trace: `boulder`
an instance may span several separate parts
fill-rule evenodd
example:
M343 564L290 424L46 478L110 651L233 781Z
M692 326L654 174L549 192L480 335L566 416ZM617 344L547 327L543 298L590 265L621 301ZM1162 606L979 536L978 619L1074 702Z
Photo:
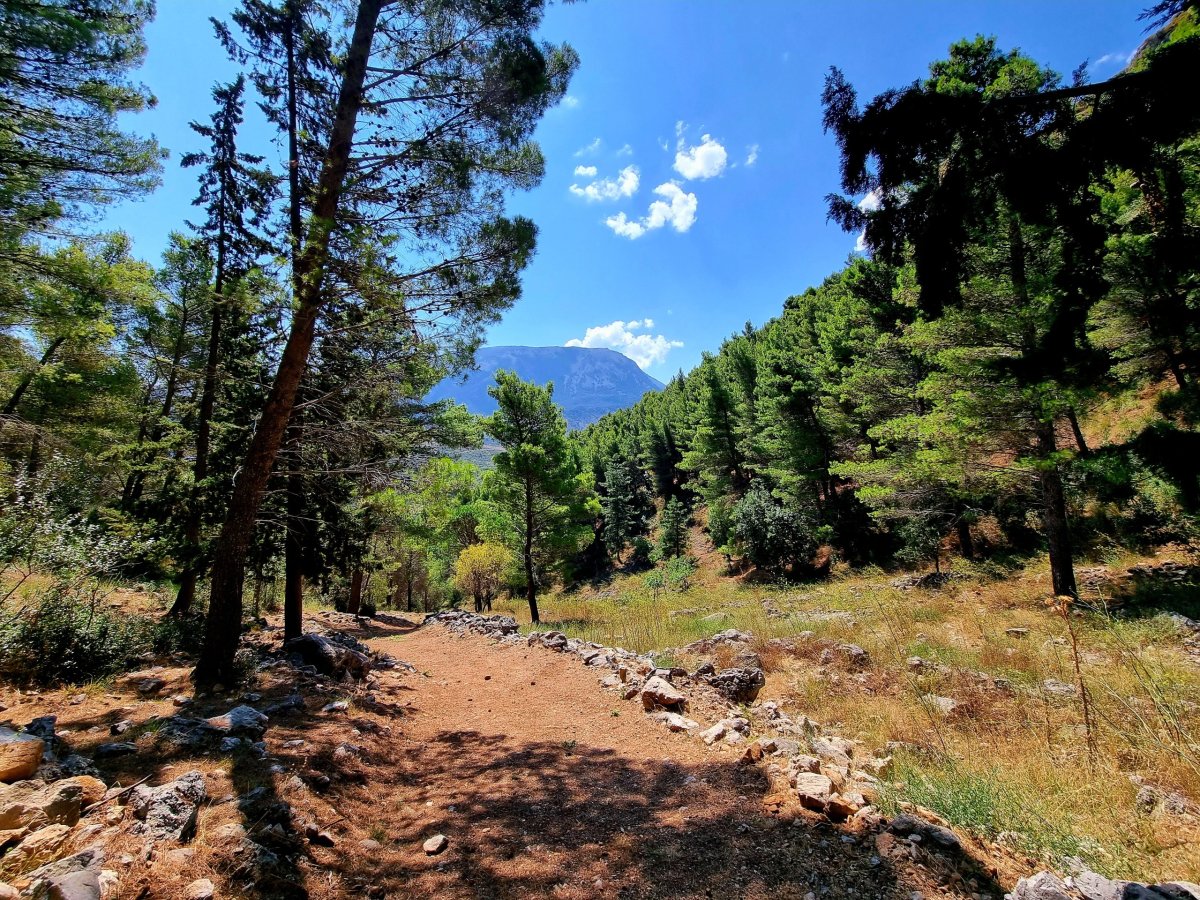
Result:
M49 825L59 824L71 827L78 823L84 798L84 785L81 779L70 779L46 785L39 781L24 781L8 786L0 787L0 831L27 828L37 829ZM101 782L100 798L105 790ZM90 783L96 779L86 779Z
M199 771L191 771L168 783L154 788L139 785L131 791L128 804L136 821L130 828L131 833L147 835L156 838L183 841L189 839L194 831L200 805L207 797L205 778Z
M651 676L645 683L641 689L640 694L645 710L652 710L659 707L670 708L681 708L686 700L685 695L664 679L658 676Z
M42 827L25 837L18 846L5 855L4 863L7 868L17 871L23 871L55 860L71 835L72 827L62 824L55 824Z
M1153 885L1154 890L1170 900L1200 900L1200 884L1189 882L1174 882L1160 883Z
M1112 880L1093 872L1088 871L1072 878L1074 888L1088 900L1164 900L1164 894L1141 884Z
M701 732L699 736L706 745L711 745L722 739L726 734L728 729L723 722L719 722ZM761 758L761 749L759 755Z
M0 727L0 782L10 782L30 778L35 774L42 761L46 745L44 740L34 735L16 732L9 728Z
M366 654L337 643L325 636L313 633L308 633L287 641L284 645L285 652L298 656L304 664L314 666L320 674L338 678L349 676L356 679L364 678L371 669L371 661Z
M268 721L268 716L247 705L239 705L223 715L207 719L208 724L227 733L228 735L246 737L256 740L261 738Z
M86 869L46 879L44 896L49 900L101 900L105 896L102 884L102 874Z
M841 766L849 766L855 750L854 743L841 737L817 736L810 739L810 746L813 752L820 758Z
M889 824L889 830L896 834L907 835L918 835L923 839L927 839L947 849L959 849L962 843L952 830L945 826L916 815L908 813L901 813L893 818ZM1041 900L1036 895L1032 895L1030 900Z
M730 668L707 678L707 682L731 702L748 704L754 701L765 684L765 675L760 668Z
M824 812L827 804L834 793L832 782L827 776L818 773L798 772L794 777L792 782L801 805L808 809Z
M959 708L961 704L955 699L949 697L927 694L922 696L922 698L926 705L944 717L951 717Z
M1042 871L1028 878L1023 878L1018 881L1010 895L1011 900L1073 900L1067 889L1066 884L1057 876L1052 873Z
M648 714L651 719L664 725L672 732L677 732L692 731L699 728L699 724L677 713L665 711L659 711Z
M428 855L436 855L441 853L448 847L449 841L447 837L443 834L437 834L426 840L423 844L423 850Z

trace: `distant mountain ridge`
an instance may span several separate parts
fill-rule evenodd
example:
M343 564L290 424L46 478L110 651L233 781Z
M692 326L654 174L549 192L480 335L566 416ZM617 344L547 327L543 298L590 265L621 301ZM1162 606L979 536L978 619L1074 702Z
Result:
M648 392L661 390L665 385L644 372L629 358L613 350L602 348L498 346L481 348L476 355L477 369L467 374L466 378L446 378L429 393L430 400L451 399L467 406L472 413L488 416L496 410L496 403L487 393L497 370L513 371L524 380L544 385L551 381L554 385L554 400L562 407L569 426L576 429L585 427L606 414L632 405Z

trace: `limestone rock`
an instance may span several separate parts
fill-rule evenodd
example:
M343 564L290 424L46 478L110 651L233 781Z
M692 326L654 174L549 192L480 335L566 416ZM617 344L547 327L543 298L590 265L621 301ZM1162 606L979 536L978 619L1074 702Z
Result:
M426 840L423 844L423 850L428 855L437 855L444 851L449 845L449 839L443 834L437 834Z
M816 736L811 739L810 744L812 751L821 758L842 766L849 766L854 753L854 744L846 739L836 737Z
M1049 872L1040 872L1029 878L1023 878L1019 880L1010 895L1013 900L1073 900L1067 889L1066 884L1054 874Z
M651 719L664 725L672 732L692 731L699 728L698 723L677 713L666 711L659 711L648 714Z
M727 729L723 722L719 722L699 733L700 737L706 745L711 745L715 743L726 735ZM761 747L759 755L761 758Z
M657 707L674 708L681 708L686 700L685 695L663 678L656 676L651 676L645 683L640 692L641 699L646 710L652 710Z
M707 678L707 682L729 700L736 703L752 703L765 685L765 675L760 668L730 668Z
M183 896L185 900L212 900L215 895L215 886L212 881L206 878L202 878L191 882L185 887Z
M73 826L79 821L84 794L84 787L77 779L70 779L46 785L39 781L25 781L0 788L0 830L27 828L35 829L54 824ZM101 786L100 797L105 792Z
M832 782L827 776L817 773L799 772L794 776L793 785L796 790L801 805L809 809L823 812L834 792Z
M181 841L189 839L194 831L200 805L207 797L205 778L199 771L191 771L168 783L152 788L140 785L130 793L129 805L136 821L130 829L131 833L148 835L152 837Z
M223 715L210 718L206 721L213 727L221 730L232 736L241 736L250 738L254 740L261 738L269 717L248 705L239 705Z
M22 840L20 844L4 857L5 866L18 871L23 871L55 860L71 834L71 827L63 824L55 824L40 828Z
M34 775L41 764L46 745L42 739L30 734L19 733L4 727L0 727L0 782L10 782L28 778Z

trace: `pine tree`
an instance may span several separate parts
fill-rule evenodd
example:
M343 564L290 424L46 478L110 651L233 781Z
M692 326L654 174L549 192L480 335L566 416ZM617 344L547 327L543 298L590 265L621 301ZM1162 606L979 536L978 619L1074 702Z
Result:
M636 538L646 534L648 520L652 507L645 485L645 475L635 461L631 447L627 446L622 450L618 450L604 470L604 494L601 500L604 519L603 538L608 550L619 562L626 546Z
M486 431L504 448L494 459L494 468L485 481L487 496L501 511L506 539L521 560L526 598L533 623L540 621L536 594L551 570L568 555L578 551L591 534L591 519L599 510L590 486L590 474L581 471L569 445L562 409L553 402L553 388L525 382L513 373L499 371L489 393L497 402L497 412L486 421Z
M664 506L659 523L660 534L657 548L660 558L669 559L686 554L688 539L687 529L688 523L688 513L678 498L672 497Z
M201 537L205 491L212 453L212 427L223 360L222 350L228 341L225 321L234 302L237 282L272 248L262 233L275 191L275 178L261 166L262 157L240 152L237 148L238 129L243 122L244 77L239 76L233 83L215 86L212 94L217 107L208 126L192 122L191 129L210 141L210 151L185 155L181 162L184 167L203 167L196 205L205 208L207 220L197 229L214 260L212 298L208 313L209 324L208 345L201 392L196 418L192 492L184 528L185 551L191 556L180 576L180 585L170 615L188 614L194 600L197 580L204 565Z

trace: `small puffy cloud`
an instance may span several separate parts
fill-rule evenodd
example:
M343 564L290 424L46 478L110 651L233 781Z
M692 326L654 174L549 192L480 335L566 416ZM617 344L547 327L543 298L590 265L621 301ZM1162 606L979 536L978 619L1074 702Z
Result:
M579 98L569 94L564 96L561 102L562 106L567 109L573 109L579 106L580 102Z
M674 165L675 171L688 180L705 180L719 175L727 168L728 156L726 149L708 134L703 135L699 145L688 147L682 135L683 123L678 123L677 128L678 139Z
M745 161L745 165L748 167L755 165L759 154L759 144L749 145L747 149L747 155Z
M1128 65L1136 53L1136 49L1125 54L1120 52L1104 54L1093 62L1089 67L1092 71L1108 68L1122 68Z
M570 192L590 202L613 200L634 196L640 184L640 175L636 166L631 165L622 169L615 178L608 178L595 180L585 185L573 184L569 187ZM576 175L594 176L597 170L594 166L581 166L576 169Z
M571 347L608 348L618 351L633 360L640 368L645 369L654 364L665 362L670 351L684 346L683 342L669 339L662 335L643 333L655 326L651 318L626 322L618 320L608 324L587 328L583 339L575 338L567 341L565 346Z
M596 166L592 166L578 165L574 171L574 175L578 177L586 177L593 178L598 174L598 170Z
M626 143L615 153L619 157L623 157L632 156L634 151L630 144Z
M863 198L857 205L860 210L864 212L872 212L879 209L881 202L881 196L877 190L872 190L866 194Z
M574 156L579 157L593 155L601 149L603 143L601 137L596 137L593 141L576 151Z
M684 191L677 182L665 182L654 189L654 194L661 198L652 202L645 217L638 220L630 219L623 211L608 218L604 222L615 234L633 240L642 237L645 233L670 225L679 233L687 232L695 222L698 203L696 194Z

